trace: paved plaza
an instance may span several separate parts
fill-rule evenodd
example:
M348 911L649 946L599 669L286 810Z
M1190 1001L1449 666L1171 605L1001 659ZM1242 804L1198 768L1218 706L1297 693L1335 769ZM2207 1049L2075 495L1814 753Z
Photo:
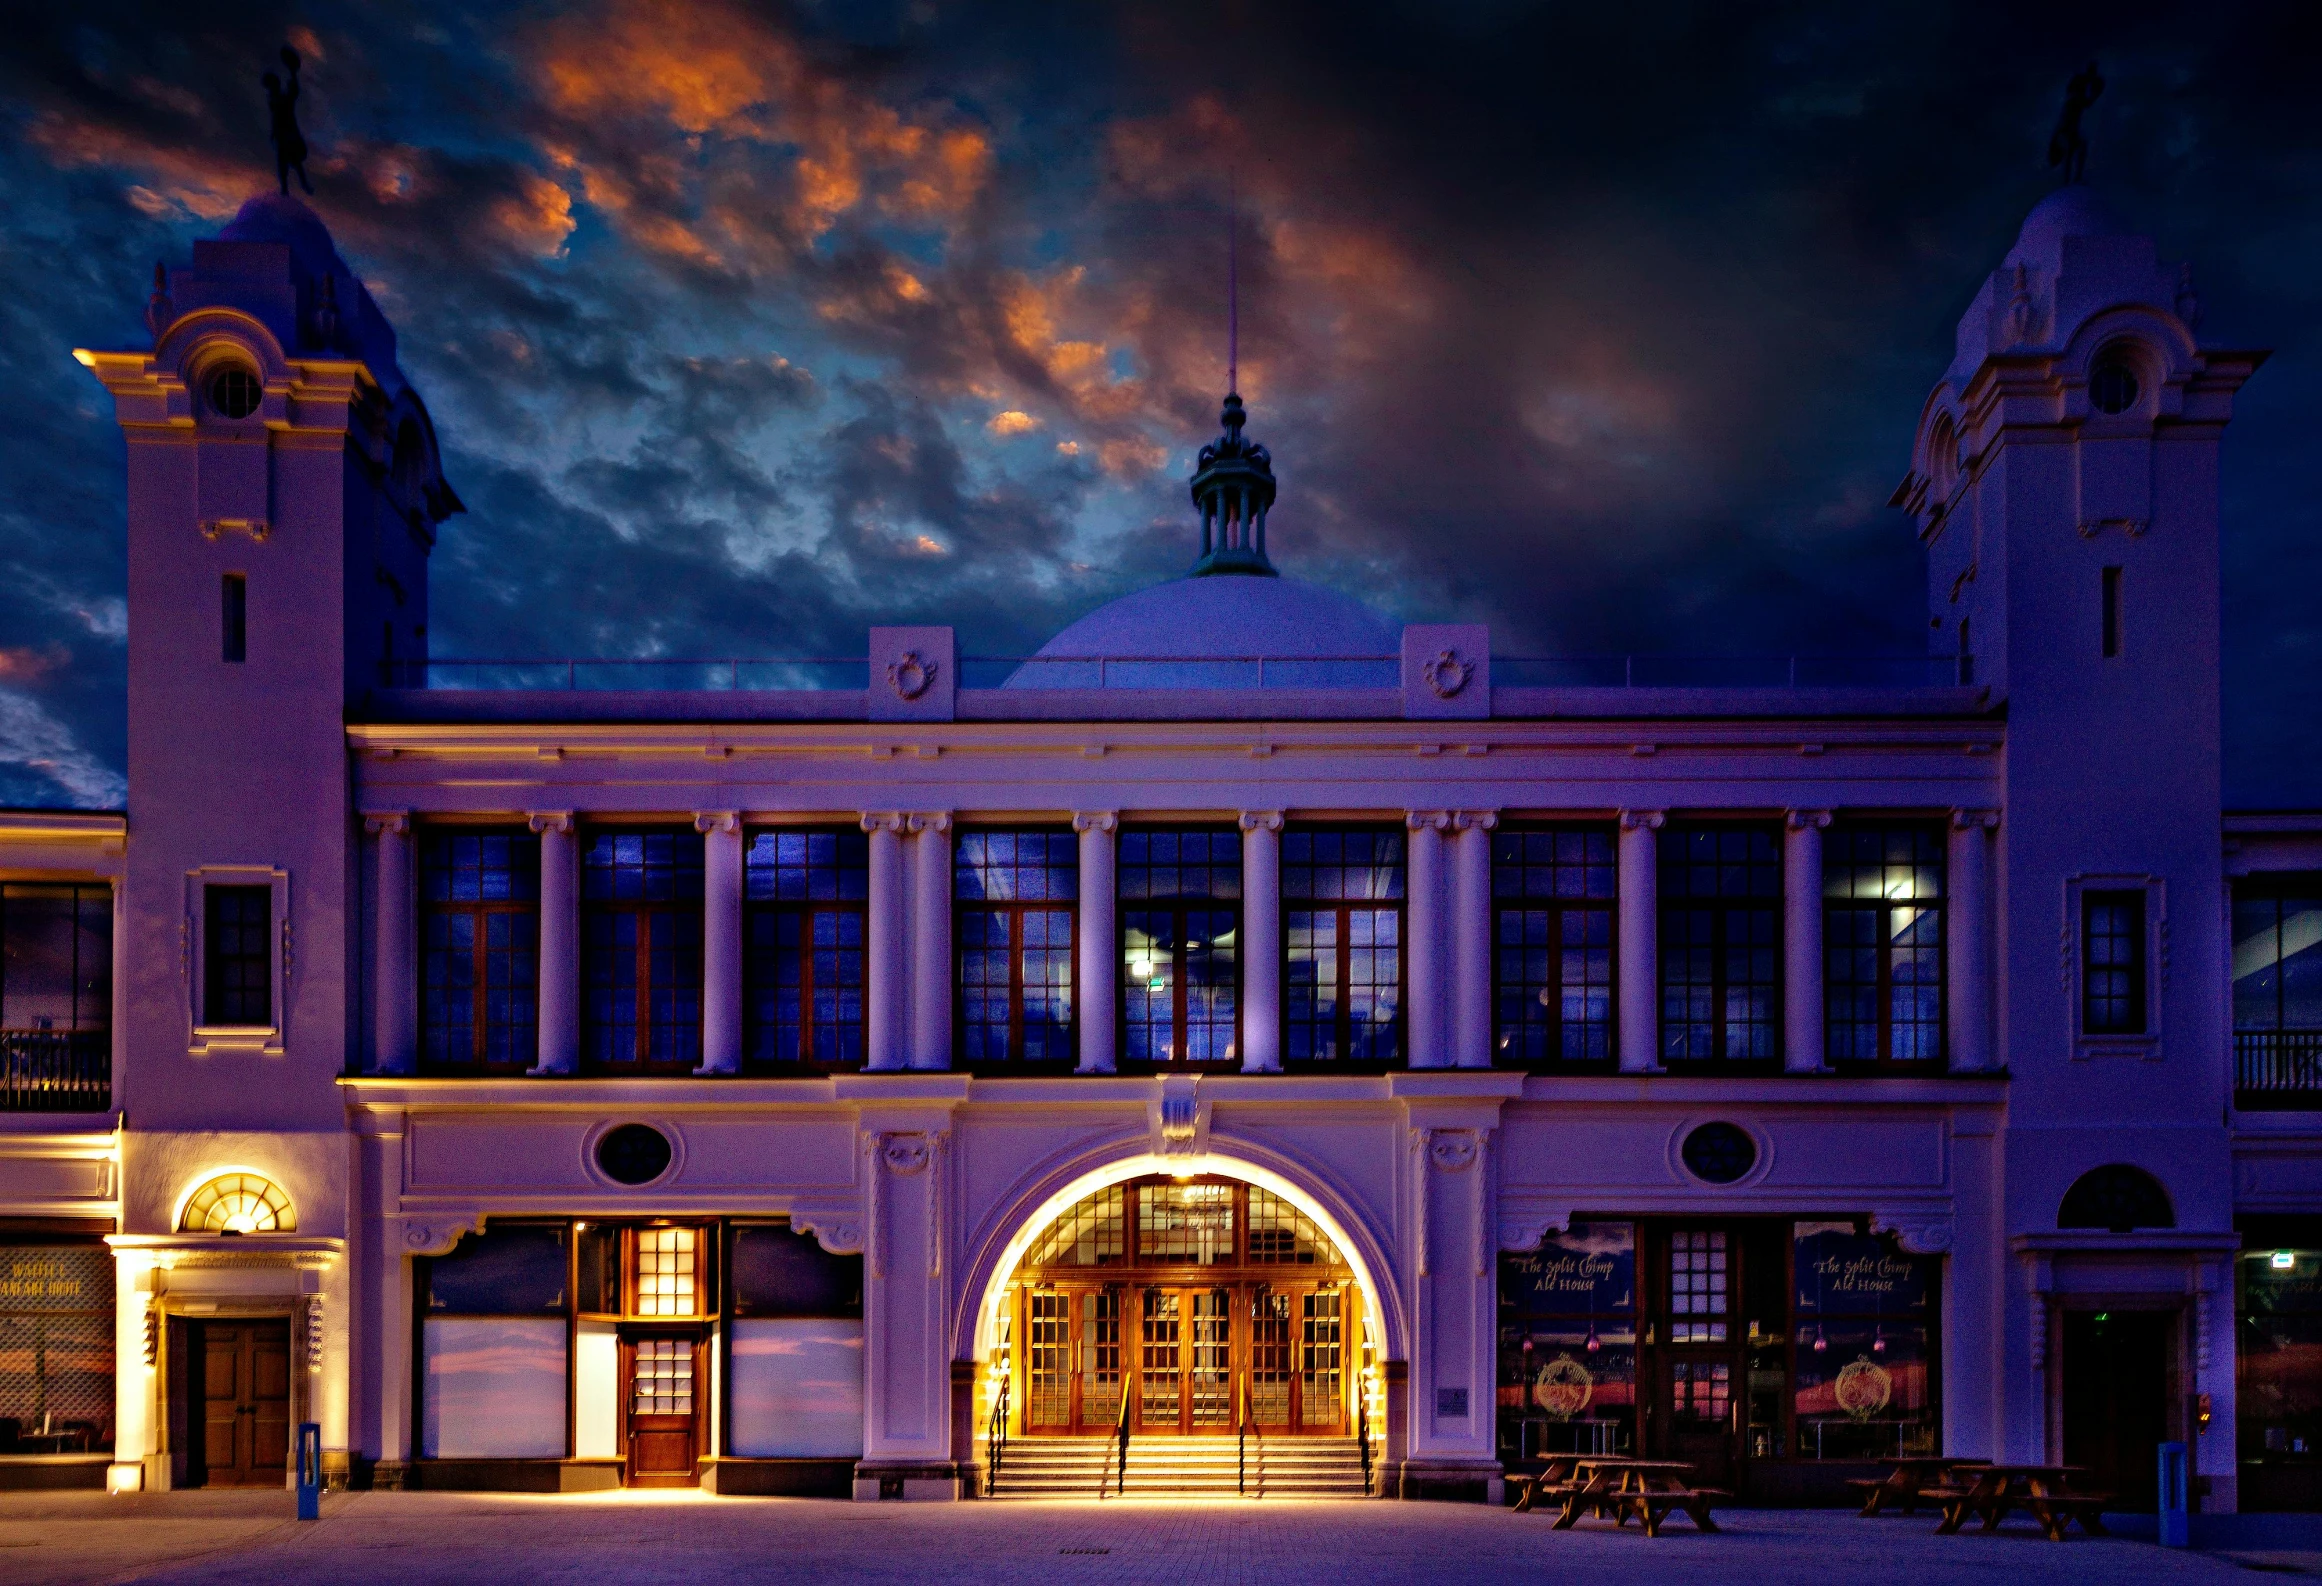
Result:
M1451 1504L1238 1502L1002 1503L862 1506L806 1500L723 1499L688 1493L531 1496L376 1493L331 1497L321 1522L299 1526L283 1493L201 1492L110 1498L98 1494L0 1495L0 1583L317 1581L335 1583L614 1582L956 1582L1240 1586L1448 1581L1486 1585L1607 1581L1822 1586L1854 1581L2134 1584L2249 1581L2253 1572L2322 1575L2322 1556L2175 1553L2130 1540L2047 1541L2021 1519L1997 1536L1936 1537L1928 1516L1863 1521L1836 1511L1733 1511L1719 1536L1697 1536L1679 1519L1657 1540L1592 1522L1555 1534L1548 1517Z

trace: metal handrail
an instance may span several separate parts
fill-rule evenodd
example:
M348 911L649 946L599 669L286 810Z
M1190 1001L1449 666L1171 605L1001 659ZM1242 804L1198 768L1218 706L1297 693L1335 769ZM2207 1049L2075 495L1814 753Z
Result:
M1008 1419L1011 1379L1003 1375L987 1425L987 1467L986 1496L995 1494L1008 1439Z
M1363 1478L1363 1489L1367 1497L1372 1493L1373 1467L1368 1411L1368 1385L1358 1380L1356 1395L1358 1414L1358 1440Z
M1122 1395L1116 1430L1117 1448L1117 1467L1113 1480L1115 1496L1125 1496L1126 1465L1130 1444L1130 1383L1125 1372L1122 1381ZM1098 1497L1103 1498L1106 1476L1100 1466L1100 1485Z
M1234 1385L1237 1438L1237 1495L1246 1496L1246 1474L1247 1438L1249 1429L1246 1384L1237 1374Z

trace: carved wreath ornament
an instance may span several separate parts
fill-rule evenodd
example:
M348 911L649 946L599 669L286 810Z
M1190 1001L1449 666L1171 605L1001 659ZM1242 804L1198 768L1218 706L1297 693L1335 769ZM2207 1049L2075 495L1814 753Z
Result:
M916 649L904 653L898 660L887 667L887 677L891 687L898 697L906 701L915 700L925 693L934 681L938 663L925 659Z
M1449 699L1460 694L1475 671L1473 663L1461 659L1455 649L1445 648L1421 666L1421 674L1431 690L1438 698Z
M899 1176L915 1175L927 1167L930 1157L929 1144L922 1135L898 1135L889 1137L883 1145L882 1156L889 1171Z

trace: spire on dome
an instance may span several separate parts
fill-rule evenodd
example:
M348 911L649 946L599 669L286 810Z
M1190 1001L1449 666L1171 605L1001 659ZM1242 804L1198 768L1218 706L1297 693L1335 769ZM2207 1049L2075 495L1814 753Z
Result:
M1267 447L1243 436L1246 416L1238 388L1238 252L1229 208L1229 386L1220 415L1222 435L1200 451L1190 493L1202 519L1202 553L1190 573L1196 577L1224 574L1278 576L1266 553L1265 522L1277 492Z

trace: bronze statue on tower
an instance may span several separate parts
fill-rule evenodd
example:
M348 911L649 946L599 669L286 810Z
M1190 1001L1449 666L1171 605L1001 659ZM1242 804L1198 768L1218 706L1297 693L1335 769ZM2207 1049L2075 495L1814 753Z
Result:
M2088 142L2081 128L2082 117L2101 95L2106 86L2093 59L2069 80L2065 101L2049 145L2048 160L2050 166L2060 169L2064 184L2083 182Z
M280 58L288 72L287 84L272 71L263 73L262 82L268 94L270 118L270 139L275 147L278 181L282 195L288 196L289 175L295 170L302 188L311 197L313 190L304 167L309 150L297 122L296 105L300 92L299 74L301 61L296 50L285 44L280 51Z

